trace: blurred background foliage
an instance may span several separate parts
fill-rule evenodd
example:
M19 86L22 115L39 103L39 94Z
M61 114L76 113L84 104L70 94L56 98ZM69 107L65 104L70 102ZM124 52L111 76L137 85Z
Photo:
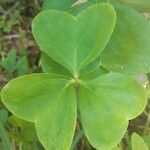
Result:
M31 30L31 23L33 19L42 9L42 0L0 0L0 89L9 81L14 78L26 74L38 72L43 72L39 64L40 56L40 52L33 38ZM0 101L0 150L44 150L37 137L35 129L34 124L30 123L18 118L10 113L4 106ZM132 148L131 135L134 132L138 133L141 137L141 139L137 137L138 136L133 137L134 143L142 143L141 140L145 142L150 149L150 101L148 100L147 106L144 112L139 116L130 122L129 126L124 138L114 150L120 149L129 150ZM82 130L79 129L79 125L77 123L76 132L71 149L82 150L94 150L94 148L89 144L84 135ZM149 86L150 74L136 78L141 81L147 89L148 96L150 96L150 90ZM147 19L150 18L150 15L147 13L143 13Z

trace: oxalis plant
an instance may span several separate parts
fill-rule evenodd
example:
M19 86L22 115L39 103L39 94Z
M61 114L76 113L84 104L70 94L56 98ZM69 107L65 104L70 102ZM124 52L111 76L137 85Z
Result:
M145 108L147 99L144 87L135 79L135 75L150 72L150 23L136 11L128 7L118 3L108 4L110 3L99 3L97 4L89 3L93 6L86 5L82 11L78 11L77 15L73 15L67 12L54 10L46 10L37 15L33 21L32 26L33 35L42 52L41 64L45 73L37 73L24 76L15 79L9 82L3 89L1 95L4 105L15 115L27 121L34 122L38 137L46 150L69 150L71 146L75 132L76 124L80 124L80 129L83 129L85 135L93 147L100 150L108 150L114 148L120 141L123 137L126 131L128 125L128 121L139 115Z

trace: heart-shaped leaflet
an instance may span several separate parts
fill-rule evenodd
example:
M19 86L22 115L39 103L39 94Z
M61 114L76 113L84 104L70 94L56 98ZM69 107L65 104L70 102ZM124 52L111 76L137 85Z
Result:
M78 14L76 17L66 12L54 11L50 10L40 13L34 20L32 26L32 30L37 43L43 51L47 53L50 57L68 69L72 73L74 77L78 77L81 69L94 60L101 52L104 49L110 38L114 28L116 20L116 15L114 10L112 6L106 3L98 5L94 5Z

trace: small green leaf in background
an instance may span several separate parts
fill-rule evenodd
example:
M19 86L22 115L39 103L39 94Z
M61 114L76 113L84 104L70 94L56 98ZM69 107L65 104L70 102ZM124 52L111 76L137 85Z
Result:
M7 71L11 73L14 71L16 62L16 51L17 50L13 49L9 51L6 58L5 58L0 61L0 66L2 67Z
M29 65L28 67L28 61L26 56L23 57L18 60L16 67L17 71L17 72L19 76L23 75L27 73Z
M35 137L36 139L36 131L34 125L34 123L28 122L21 119L17 117L12 115L12 117L11 115L8 119L9 124L10 124L14 127L19 127L21 131L21 135L24 140L28 142L32 142L34 139Z
M5 109L1 109L0 112L0 120L2 124L5 124L8 118L8 111Z
M150 37L149 39L150 33L150 22L149 22L142 16L134 10L125 6L119 4L115 4L113 5L116 11L117 16L117 20L116 24L115 29L112 36L110 41L104 51L102 52L101 59L102 66L103 66L108 69L113 71L120 72L128 74L144 74L150 72L150 58L149 60L150 52Z
M4 150L4 147L2 143L0 143L0 149L3 150Z
M83 4L75 6L73 9L73 11L75 14L80 10L86 7L96 3L104 2L108 2L112 4L112 5L117 2L118 3L125 5L134 9L138 11L139 12L150 12L150 0L109 0L111 1L107 0L87 0L87 2Z
M136 133L133 133L131 138L132 144L132 150L149 150L148 147L141 137Z
M12 146L9 138L6 130L4 127L4 126L0 120L0 138L2 142L2 146L3 145L2 147L5 149L3 150L12 150Z
M143 139L145 143L146 143L150 150L150 135L146 135L141 137L143 138Z
M19 19L20 19L20 10L15 9L17 10L12 11L6 15L7 14L2 14L0 17L0 30L4 31L2 32L10 33L13 27L13 26L17 24Z
M56 10L65 10L69 7L74 4L76 0L44 0L43 5L43 10L53 9Z
M150 12L150 0L111 0L111 2L119 2L133 8L140 12Z
M34 123L30 122L28 122L17 117L13 115L11 115L8 119L8 123L13 127L12 131L10 133L10 137L12 137L19 146L20 144L20 149L25 150L43 150L43 148L39 144L36 132Z
M12 150L12 147L11 142L8 135L6 128L5 130L5 125L8 118L8 111L4 110L6 109L1 109L0 112L0 140L2 141L2 145L1 143L0 148L2 147L2 149L0 150Z

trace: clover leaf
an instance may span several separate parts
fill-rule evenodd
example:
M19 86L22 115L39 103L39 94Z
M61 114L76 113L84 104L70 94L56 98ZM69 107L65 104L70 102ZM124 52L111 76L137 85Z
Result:
M145 150L149 150L148 146L147 145L142 138L143 137L139 137L141 136L136 133L133 133L131 137L132 145L132 149L135 150L142 150L140 149Z
M69 80L62 77L57 76L49 74L44 73L42 74L35 74L29 75L15 79L9 82L3 90L2 93L2 98L4 103L11 112L17 116L28 121L35 122L35 126L37 130L37 133L40 139L44 146L48 149L62 149L62 150L69 149L73 137L76 119L76 107L75 94L73 89L69 83Z
M128 120L132 119L139 114L139 110L143 110L145 106L146 102L146 95L142 86L131 78L125 75L116 73L109 73L101 76L95 79L81 83L80 90L78 94L77 100L81 117L81 120L84 131L88 139L92 144L95 147L101 150L109 149L115 147L121 139L125 133L128 124Z
M150 61L149 57L150 53L149 49L150 47L150 37L149 39L150 31L150 22L148 21L134 10L126 6L121 5L116 3L113 5L116 11L117 16L117 20L114 32L109 43L103 52L101 57L102 61L102 65L111 70L114 71L130 74L142 74L150 72Z
M69 70L74 76L78 76L80 72L81 68L87 65L95 59L101 52L105 47L109 40L114 28L116 19L115 12L112 6L108 4L102 4L100 5L96 5L92 6L79 14L75 17L65 12L54 11L50 10L44 11L35 18L32 25L33 29L33 34L38 44L43 51L50 57L54 60L61 64Z
M79 13L76 17L66 12L57 11L51 10L43 11L34 19L32 27L33 33L37 43L43 52L42 65L46 73L40 73L23 76L10 81L3 89L1 95L2 101L9 110L15 115L27 121L34 122L39 140L40 140L46 150L69 150L71 146L75 130L77 117L80 121L86 136L90 143L96 148L102 150L106 150L114 148L122 138L127 128L129 119L132 119L141 113L145 107L147 98L144 87L136 81L133 77L125 75L121 73L113 73L100 66L100 53L104 50L110 39L114 29L116 20L116 14L114 8L109 3L101 3L92 6Z
M131 7L135 9L140 12L150 12L150 1L148 0L113 0L110 2L118 2L123 3L123 4Z

